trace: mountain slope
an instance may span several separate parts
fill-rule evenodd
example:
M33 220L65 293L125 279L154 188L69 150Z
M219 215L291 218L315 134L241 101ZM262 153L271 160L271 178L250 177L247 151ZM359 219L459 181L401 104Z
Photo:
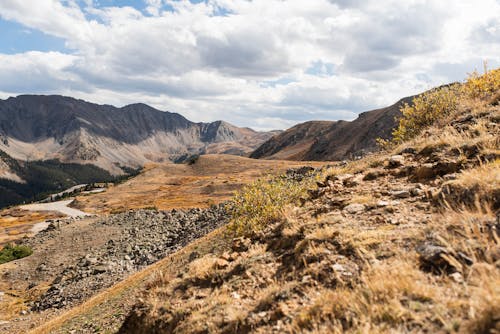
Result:
M90 164L63 163L57 160L20 161L12 158L4 152L0 151L0 208L21 203L28 201L39 200L45 197L50 193L64 190L73 186L80 184L85 184L99 182L109 182L118 180L108 172L94 165Z
M116 174L122 173L118 165L133 167L139 167L150 161L158 162L172 159L187 154L204 153L211 144L211 151L236 152L242 155L247 154L272 135L257 132L247 128L239 128L222 121L210 123L193 123L179 114L160 111L144 104L134 104L119 108L108 105L99 105L68 97L58 96L21 95L17 97L0 101L0 149L14 158L21 160L34 160L59 159L66 162L91 163Z
M329 129L337 122L323 121L311 121L299 124L271 138L263 144L256 150L252 153L250 157L255 158L268 158L277 159L300 160L304 160L304 155L311 147L320 136L324 136Z
M268 140L253 152L249 157L263 159L319 160L324 161L340 160L362 154L377 149L376 138L389 138L392 130L396 125L396 117L400 115L400 107L405 103L409 103L413 97L407 97L388 107L361 113L357 119L351 122L345 121L330 122L320 121L313 121L300 124Z

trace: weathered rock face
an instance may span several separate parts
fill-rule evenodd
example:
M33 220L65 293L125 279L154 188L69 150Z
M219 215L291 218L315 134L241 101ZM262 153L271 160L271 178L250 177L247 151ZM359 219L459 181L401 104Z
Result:
M163 258L167 255L183 247L188 243L225 224L228 220L225 205L214 206L209 209L174 210L170 211L142 210L125 212L101 219L95 223L96 227L103 225L118 227L121 232L120 238L109 239L104 247L93 249L73 264L59 269L60 271L52 282L50 288L32 306L33 311L39 311L52 308L63 308L80 302L102 289L110 286L132 273ZM36 248L36 243L52 238L59 231L53 225L29 242ZM41 265L39 270L49 270Z
M396 119L400 114L400 107L405 103L410 103L413 97L406 97L389 107L361 113L357 119L351 122L343 121L332 122L314 121L299 124L265 142L250 155L254 158L268 159L311 160L330 161L356 157L377 149L376 139L381 138L385 139L390 138L392 130L396 125Z

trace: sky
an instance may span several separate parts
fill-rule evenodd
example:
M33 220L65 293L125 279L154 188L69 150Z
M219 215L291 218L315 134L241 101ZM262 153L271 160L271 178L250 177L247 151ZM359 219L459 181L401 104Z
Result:
M500 67L500 0L404 0L114 0L0 0L0 99L25 94L60 94L98 103L119 106L141 102L165 111L177 112L195 122L221 120L260 130L283 129L307 120L352 120L361 112L390 105L399 99L445 83L464 80L474 69L482 71L485 60L489 69Z

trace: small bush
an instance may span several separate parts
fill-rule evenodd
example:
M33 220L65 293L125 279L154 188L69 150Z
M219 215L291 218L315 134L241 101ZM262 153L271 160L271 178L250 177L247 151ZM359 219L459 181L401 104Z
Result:
M459 98L459 85L455 84L454 85L437 88L422 94L414 98L411 105L405 103L401 109L402 116L399 120L399 124L392 134L394 143L399 144L416 136L424 129L435 123L437 120L449 115L452 111L456 110Z
M232 201L232 219L228 229L235 235L244 236L248 236L262 229L269 224L277 220L281 217L284 206L294 203L306 195L307 189L311 187L312 183L312 178L304 180L300 182L291 180L284 177L278 177L270 180L258 180L252 184L245 187L242 191L237 193Z
M454 84L437 88L424 93L414 98L411 104L405 104L400 108L402 115L399 119L398 127L392 132L392 140L377 139L377 143L383 148L389 148L395 144L400 144L415 137L422 132L422 130L432 125L437 121L447 116L451 113L456 110L460 101L466 98L473 99L490 99L492 104L498 104L500 87L500 69L488 71L483 75L479 75L476 71L471 74L464 84Z
M0 264L1 264L18 259L26 257L32 254L33 252L31 248L27 246L19 245L15 245L7 244L0 252Z
M500 69L496 69L494 70L488 71L483 75L481 75L476 71L469 75L469 77L463 86L463 90L466 95L471 98L489 98L499 90L500 90Z

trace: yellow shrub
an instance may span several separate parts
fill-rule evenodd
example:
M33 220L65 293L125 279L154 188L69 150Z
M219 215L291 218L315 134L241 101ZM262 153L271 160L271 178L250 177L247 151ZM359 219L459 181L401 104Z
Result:
M477 71L474 71L469 77L463 86L463 90L465 94L469 97L474 98L487 98L489 97L500 89L500 69L496 69L487 72L483 75L479 75Z
M401 109L402 116L399 120L399 124L392 134L394 143L399 144L418 135L424 129L430 126L437 120L448 115L457 108L459 93L458 84L437 88L426 92L414 98L411 105L405 103Z
M312 178L299 182L287 179L283 177L278 177L270 180L266 180L260 179L252 184L245 187L242 191L237 193L232 201L232 220L229 226L229 231L236 235L243 235L247 236L262 229L269 224L279 219L282 213L283 207L297 201L307 193L307 189L311 186Z
M488 71L483 75L479 75L476 71L471 74L465 83L440 87L426 92L414 98L411 104L404 104L401 108L402 115L399 121L398 127L392 133L393 137L391 142L381 139L378 140L379 145L383 147L389 147L393 144L399 144L416 136L424 129L432 125L438 120L448 115L456 109L459 101L465 98L479 98L484 99L491 98L500 91L500 69Z

